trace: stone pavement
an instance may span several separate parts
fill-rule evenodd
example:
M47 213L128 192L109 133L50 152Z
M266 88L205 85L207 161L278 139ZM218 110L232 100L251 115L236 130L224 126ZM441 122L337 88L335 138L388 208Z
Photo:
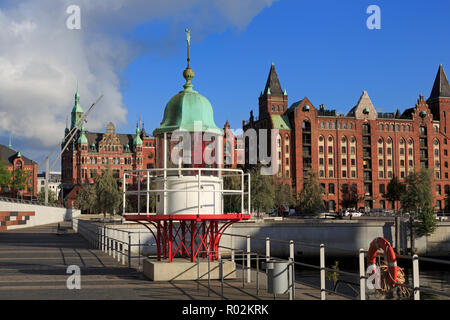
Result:
M116 260L101 251L90 248L89 243L71 230L66 234L57 235L57 224L0 232L0 300L15 299L71 299L92 300L96 299L107 300L139 300L144 299L159 300L221 300L221 281L210 281L210 290L208 290L208 281L152 282L146 279L141 272L119 264ZM238 279L225 281L223 287L224 299L245 300L274 299L274 296L266 293L265 273L260 272L260 290L258 296L255 281L249 284L242 285L241 270L237 270ZM78 265L81 270L81 290L68 290L66 283L69 276L66 272L69 265ZM296 284L296 299L317 300L321 297L319 290ZM335 295L327 295L327 299L343 299ZM286 300L288 295L276 296L276 299ZM253 270L253 280L257 273ZM68 227L67 222L64 226Z

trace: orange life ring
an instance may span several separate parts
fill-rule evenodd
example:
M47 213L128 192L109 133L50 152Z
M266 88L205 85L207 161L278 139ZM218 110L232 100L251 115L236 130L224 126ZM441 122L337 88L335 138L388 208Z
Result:
M371 242L369 250L367 256L369 266L370 265L376 265L376 258L378 249L383 249L385 257L388 263L390 285L395 286L397 283L397 273L398 271L396 255L390 243L384 238L378 237Z

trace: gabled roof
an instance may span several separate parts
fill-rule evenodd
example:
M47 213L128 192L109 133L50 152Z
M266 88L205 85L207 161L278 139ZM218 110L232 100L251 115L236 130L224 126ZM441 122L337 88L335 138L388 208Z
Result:
M412 119L412 114L414 113L414 109L416 108L412 107L414 108L409 108L404 111L400 117L400 119Z
M268 89L270 88L270 94L273 95L283 95L284 93L281 87L280 82L277 75L274 64L272 63L269 73L268 77L264 91L264 94L267 94Z
M450 85L442 65L442 63L439 67L435 80L429 99L433 99L441 97L450 97Z
M17 156L18 152L4 145L0 145L0 160L1 160L7 165L13 165L14 160ZM32 165L36 163L36 162L22 155L21 157L24 161L25 166L26 165Z

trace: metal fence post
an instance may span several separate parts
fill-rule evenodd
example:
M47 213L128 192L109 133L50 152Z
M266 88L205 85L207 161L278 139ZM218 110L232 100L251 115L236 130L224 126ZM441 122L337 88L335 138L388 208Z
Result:
M266 265L265 269L266 277L266 289L268 290L269 285L268 274L267 262L269 262L270 258L270 238L268 237L266 237Z
M360 283L360 300L366 300L366 292L365 269L364 253L364 249L360 249L359 252L359 263Z
M295 298L295 279L294 256L294 241L292 240L290 240L290 250L289 261L290 261L289 265L290 269L290 280L289 278L290 283L289 298L290 300L294 300Z
M418 255L414 255L413 258L413 278L414 296L414 300L420 300L420 289L419 270L419 259Z
M326 245L322 244L320 246L320 280L321 296L321 300L326 300L326 293L325 288L326 290L325 284L326 286L325 279L325 246Z
M223 261L221 257L220 259L220 268L219 272L220 270L221 287L221 300L225 299L224 298L224 282L223 265Z
M251 242L250 235L247 235L247 283L250 283L251 281L251 254L250 256L251 248Z
M131 233L128 233L128 267L131 268Z
M235 262L235 239L233 235L231 235L231 261L234 262Z

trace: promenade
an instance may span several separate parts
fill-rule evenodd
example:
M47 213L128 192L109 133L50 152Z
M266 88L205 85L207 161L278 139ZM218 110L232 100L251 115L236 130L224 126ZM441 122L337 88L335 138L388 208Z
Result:
M57 235L57 224L0 232L0 300L14 299L73 299L92 300L96 299L107 300L140 300L144 299L159 300L221 300L221 281L210 281L210 290L208 290L208 281L152 282L146 279L140 271L119 264L116 260L99 250L91 249L88 242L70 229L65 233ZM264 271L259 274L260 285L259 296L257 293L255 280L250 284L245 283L243 287L239 269L237 280L227 280L224 284L223 291L225 300L273 300L274 296L266 293L266 281ZM81 289L68 289L66 283L69 276L66 272L69 265L76 265L80 267L81 273ZM319 300L321 295L318 290L296 284L296 299ZM327 295L327 299L344 299L335 295ZM288 300L287 294L275 298L282 300ZM69 228L70 224L66 223L60 225ZM253 271L253 280L257 276Z

